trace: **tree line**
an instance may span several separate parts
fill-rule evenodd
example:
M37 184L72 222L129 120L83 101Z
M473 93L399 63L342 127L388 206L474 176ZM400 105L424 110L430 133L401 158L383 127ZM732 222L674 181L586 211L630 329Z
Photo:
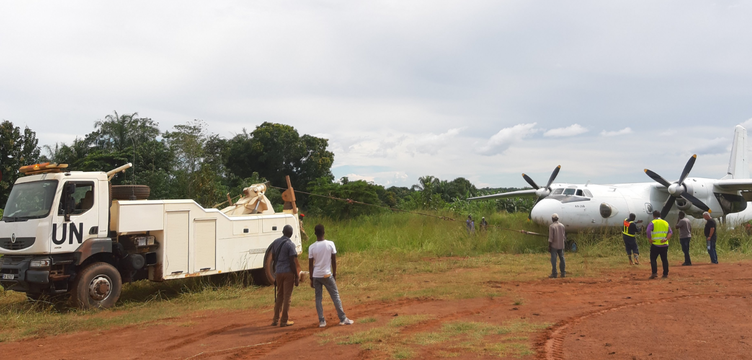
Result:
M137 114L119 114L115 112L95 122L93 131L70 142L39 147L35 132L27 127L22 130L6 120L0 123L0 203L4 206L12 185L19 176L18 170L21 166L41 162L67 163L72 171L106 171L129 162L135 165L124 174L113 179L113 184L141 184L150 186L152 199L192 198L206 208L222 204L228 193L232 196L240 195L244 186L267 181L273 186L286 187L285 176L289 174L293 188L312 195L298 193L298 207L316 215L337 218L350 218L395 208L406 210L452 210L466 212L471 210L465 198L494 192L498 189L478 189L467 179L460 177L449 181L430 176L419 177L419 183L410 187L386 187L362 180L351 181L346 177L336 180L330 171L335 156L328 148L328 140L306 134L300 135L293 126L264 122L249 133L246 129L229 139L209 133L205 121L195 120L163 132L156 121ZM492 205L498 210L529 211L533 201L497 200ZM274 204L281 204L280 192L272 187L266 194Z

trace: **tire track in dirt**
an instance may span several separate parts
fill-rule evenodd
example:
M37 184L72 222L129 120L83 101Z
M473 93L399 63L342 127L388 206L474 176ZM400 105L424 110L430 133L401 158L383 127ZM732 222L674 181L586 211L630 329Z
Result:
M263 343L204 353L199 353L189 358L192 360L205 360L225 356L230 359L236 358L249 359L257 359L262 357L274 350L282 347L286 344L312 336L323 331L316 326L305 326L303 327L289 328L290 331L275 336L264 341ZM402 299L394 302L380 301L375 303L358 305L347 311L355 318L361 316L366 316L389 309L390 310L412 305L421 304L438 300L433 298L423 297ZM210 332L210 335L219 335L224 332L243 326L247 326L247 324L233 324ZM183 347L206 337L205 335L200 334L188 340L182 341L179 346L174 348Z
M568 318L558 322L547 330L542 337L536 344L539 359L552 360L559 360L564 358L564 352L563 345L566 330L584 320L614 311L642 306L690 299L709 298L741 298L747 296L738 294L697 294L693 295L685 295L631 303L617 305Z

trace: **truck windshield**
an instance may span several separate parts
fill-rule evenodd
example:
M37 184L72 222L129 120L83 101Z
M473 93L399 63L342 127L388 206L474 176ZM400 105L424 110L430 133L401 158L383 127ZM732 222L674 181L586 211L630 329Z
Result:
M17 184L12 188L4 210L3 221L22 221L30 219L43 218L47 216L51 210L58 183L57 179Z

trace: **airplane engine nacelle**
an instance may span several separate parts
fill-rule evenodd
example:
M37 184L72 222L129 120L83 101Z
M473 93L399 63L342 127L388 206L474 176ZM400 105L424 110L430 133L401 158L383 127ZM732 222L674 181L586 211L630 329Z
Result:
M675 205L676 203L677 208L681 210L686 212L690 212L690 210L692 207L692 203L682 198L678 198L680 199L677 199Z
M606 219L615 216L618 212L618 210L613 206L605 202L600 204L599 211L602 218Z

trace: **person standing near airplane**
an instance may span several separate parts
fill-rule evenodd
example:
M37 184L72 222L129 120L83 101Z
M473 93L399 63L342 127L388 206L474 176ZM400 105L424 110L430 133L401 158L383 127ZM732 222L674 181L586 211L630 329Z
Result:
M704 233L706 237L707 247L709 255L710 255L711 263L718 264L716 249L717 232L717 228L716 221L712 218L708 212L704 212L703 216L706 221L706 224L704 229Z
M692 266L689 251L690 247L691 233L691 224L689 220L685 216L687 215L681 210L678 215L679 219L677 223L676 228L679 230L680 242L682 250L683 251L685 260L682 266Z
M634 213L630 213L628 218L624 220L623 227L623 240L625 244L626 251L629 259L630 265L634 264L639 265L639 251L638 246L636 242L637 224L642 222L642 220L635 222L636 216ZM634 253L634 260L633 262L632 255Z
M467 228L468 234L473 234L475 230L474 222L471 216L472 215L468 215L468 218L466 222L466 226Z
M560 260L560 264L559 267L562 279L566 276L565 266L564 251L565 241L566 237L565 232L565 227L562 223L558 222L559 218L555 212L552 216L552 223L549 227L549 250L551 257L552 272L549 278L557 278L557 271L556 267L557 255Z
M651 243L650 256L652 273L649 279L655 279L657 276L657 259L660 255L663 268L663 278L667 278L669 271L669 266L667 256L669 240L673 233L671 228L667 222L660 218L661 214L657 209L653 213L654 220L646 227L646 233L648 238Z

